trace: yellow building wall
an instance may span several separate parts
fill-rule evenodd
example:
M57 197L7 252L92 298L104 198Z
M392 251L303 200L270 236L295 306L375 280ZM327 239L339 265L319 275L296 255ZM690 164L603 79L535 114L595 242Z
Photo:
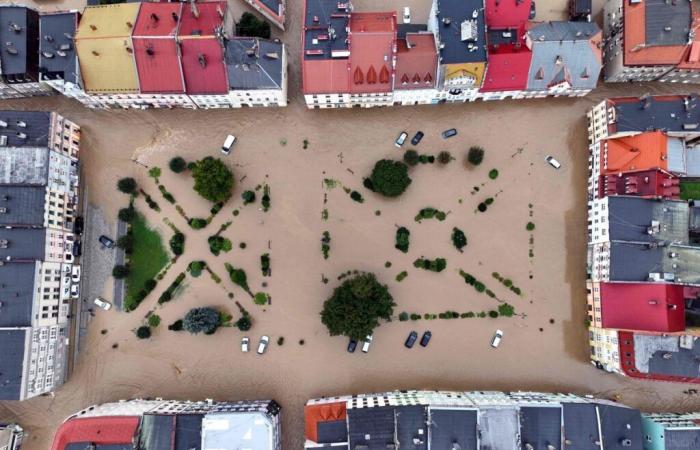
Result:
M475 63L447 64L443 66L444 68L444 79L448 84L451 80L455 80L461 77L468 76L474 77L475 81L475 88L481 87L484 77L486 66L486 62L477 62Z

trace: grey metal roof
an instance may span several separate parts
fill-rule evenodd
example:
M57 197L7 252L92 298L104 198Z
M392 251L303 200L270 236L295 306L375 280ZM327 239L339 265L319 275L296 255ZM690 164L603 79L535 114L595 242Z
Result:
M595 404L587 403L562 403L564 425L563 423L564 439L570 443L564 448L567 450L599 450L600 446L595 443L600 440L596 408Z
M620 101L613 101L616 120L614 125L617 132L661 130L675 132L700 132L700 101L695 94L684 97L669 99L661 99L651 96L645 96L639 99Z
M0 225L38 227L43 226L44 222L45 188L40 186L18 186L0 185L0 208L4 208L5 212L0 214Z
M696 146L690 147L684 147L684 151L682 154L684 158L684 171L686 176L693 177L700 177L700 147ZM670 160L672 148L669 148L669 158ZM669 138L669 144L671 141ZM669 168L670 166L670 161L669 162Z
M518 431L518 419L517 410L513 408L481 408L479 411L479 424L480 444L482 449L519 450L517 441Z
M668 241L676 243L688 243L689 217L689 207L687 202L683 201L647 199L639 197L627 196L610 196L608 200L608 209L609 239L614 240L638 242L653 242ZM653 221L659 222L658 232L648 233Z
M590 43L590 39L600 32L600 28L594 22L563 22L553 21L534 26L528 33L532 40L532 58L528 75L527 90L546 90L550 87L563 81L568 81L574 89L591 89L596 86L602 66L601 52Z
M477 450L477 411L472 409L440 409L430 408L431 421L430 425L431 437L431 448L438 449L452 449L454 443L458 443L462 450Z
M607 450L642 450L641 414L639 410L620 406L598 404L597 408L600 419L604 448Z
M0 400L19 400L21 393L21 386L23 375L23 366L25 346L27 341L27 334L30 331L26 329L0 329L0 355L2 355L0 362Z
M32 315L33 297L35 289L34 283L37 263L22 262L24 263L5 263L0 272L0 327L21 327L30 326L32 322Z
M695 337L691 336L692 343L688 346L681 346L680 336L644 335L634 334L635 364L639 372L665 375L696 378L700 377L700 341Z
M676 0L672 2L665 0L645 0L645 44L648 46L658 46L687 45L689 40L689 33L692 20L691 9L691 4L689 0Z
M666 281L687 284L700 284L700 247L681 245L653 246L652 244L641 244L613 241L610 246L610 281L634 281L639 282L650 281L649 273L670 274Z
M700 448L700 428L690 429L672 429L666 428L664 435L665 450L694 450Z
M284 67L282 63L284 49L283 44L267 40L255 38L234 38L226 42L225 57L230 88L240 90L271 89L281 89L284 72Z
M49 131L51 120L51 113L42 111L20 111L2 110L0 113L0 127L0 136L7 136L7 146L12 147L47 147ZM21 136L19 133L23 133L26 137ZM0 147L0 152L2 151L2 147Z
M530 444L535 449L547 449L549 445L559 449L561 443L562 417L562 410L560 406L555 407L524 407L520 408L520 431L523 448L525 448L525 444Z
M33 186L41 186L46 185L48 181L49 162L49 152L48 148L33 147L32 148L22 147L10 147L0 148L0 184L7 184Z
M44 260L46 234L47 230L43 228L0 228L0 241L6 241L7 245L0 245L0 260L5 261L40 261Z
M440 43L443 48L439 50L442 64L454 64L474 62L485 62L487 58L487 49L484 9L484 0L437 0L437 28ZM462 41L462 22L476 20L477 37L475 42L469 41ZM469 43L476 44L476 50L471 52L468 48Z
M234 412L228 413L219 412L206 414L202 422L202 446L206 449L233 450L241 449L254 450L267 450L274 448L273 435L271 431L272 424L266 414L259 412Z
M386 407L356 408L347 410L349 433L349 447L354 450L359 446L368 450L387 450L387 446L395 444L394 435L395 422L394 413L394 407L388 406Z
M23 76L27 75L31 80L36 80L38 64L38 12L24 6L6 5L0 5L0 42L2 42L2 51L0 51L0 72L7 81L22 81Z
M60 79L77 84L79 80L77 65L77 57L73 39L77 26L78 12L63 12L65 13L45 14L40 15L40 46L39 67L43 77L50 79Z
M338 9L338 4L343 3L336 0L306 0L305 31L305 38L304 59L309 60L318 60L331 59L331 51L344 51L348 50L348 34L347 29L349 25L349 17L347 11ZM321 55L308 55L305 50L321 50ZM324 35L328 37L324 40L318 40L314 44L314 39ZM329 33L332 29L333 34Z

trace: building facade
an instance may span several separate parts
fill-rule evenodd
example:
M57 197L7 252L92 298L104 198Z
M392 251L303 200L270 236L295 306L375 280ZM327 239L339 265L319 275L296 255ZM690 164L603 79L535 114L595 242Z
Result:
M0 424L0 450L18 450L20 449L23 437L23 429L19 425L13 424Z
M683 450L687 449L700 448L700 413L688 413L684 414L672 413L646 413L642 415L642 431L644 435L644 450Z

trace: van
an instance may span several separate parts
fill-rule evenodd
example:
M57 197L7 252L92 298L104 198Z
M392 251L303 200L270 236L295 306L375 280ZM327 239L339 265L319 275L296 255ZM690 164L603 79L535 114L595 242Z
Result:
M228 135L223 145L222 144L221 152L226 155L230 154L231 149L233 145L234 145L236 141L236 137L232 135Z
M410 24L411 22L410 7L404 7L403 12L403 23L406 24Z

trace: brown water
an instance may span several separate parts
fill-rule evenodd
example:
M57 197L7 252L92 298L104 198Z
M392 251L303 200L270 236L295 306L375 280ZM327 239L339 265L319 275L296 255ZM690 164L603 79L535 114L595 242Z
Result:
M607 96L678 92L678 88L653 84L605 86L583 99L560 99L347 111L308 111L299 103L297 59L300 4L291 0L289 43L293 62L290 75L291 105L283 110L191 111L89 111L63 97L2 102L1 108L54 109L83 126L83 161L91 200L113 218L126 199L113 188L118 177L134 176L162 206L162 214L153 213L140 199L137 206L168 240L170 232L161 219L168 217L187 234L186 253L135 313L99 312L91 325L88 343L70 380L54 396L0 404L0 420L18 420L29 432L25 450L48 449L56 426L70 413L92 404L134 397L194 399L274 398L284 406L284 448L300 448L303 443L303 404L308 397L410 388L475 390L480 389L567 391L616 397L627 404L649 410L700 410L700 399L683 395L687 385L643 382L604 374L590 366L585 325L586 109ZM374 271L389 286L401 312L479 311L495 308L498 303L466 286L457 273L459 267L475 275L514 306L525 317L404 323L394 322L378 328L370 354L346 354L344 338L329 338L318 317L322 302L331 292L338 274L349 269ZM196 196L186 175L173 175L167 168L168 159L178 154L189 160L218 154L218 147L229 132L240 139L227 161L238 179L233 198L206 230L191 231L171 206L161 198L142 164L163 166L163 182L191 216L206 216L210 206ZM392 144L401 129L412 133L419 129L426 133L419 152L451 151L458 159L446 167L423 165L411 170L413 184L399 200L383 200L361 188L362 179L377 159L402 155ZM203 259L225 279L224 261L246 269L252 289L271 293L272 305L263 311L226 278L219 287L205 275L197 279L189 277L183 293L157 312L164 322L149 341L137 341L131 330L139 326L160 292L190 260ZM272 343L265 357L239 351L240 332L226 328L209 337L169 332L165 327L196 305L212 305L237 313L228 291L252 312L255 323L248 335L255 344L262 334L270 335ZM264 214L253 205L241 206L240 193L266 181L271 186L272 209ZM205 239L229 219L234 224L223 234L234 242L234 250L217 258L210 254ZM427 349L404 350L402 343L410 329L433 331L433 340ZM412 268L412 261L420 256L448 258L448 268L439 275ZM327 192L321 185L324 177L336 179L366 196L363 205L352 201L340 188ZM481 144L486 150L485 162L477 169L468 169L461 163L467 147ZM427 205L451 212L446 221L413 222L414 214ZM407 256L392 248L396 224L411 229L411 248ZM497 270L523 288L524 298L516 298L490 277ZM470 243L462 255L451 246L449 234L454 225L466 231ZM261 278L259 255L271 252L273 277ZM322 260L319 240L324 229L331 233L331 257ZM528 235L524 225L530 220L536 223L533 261L528 258ZM488 344L496 327L506 332L501 348L494 350ZM477 203L498 194L486 214L473 213ZM557 172L543 162L544 155L553 154L564 166ZM447 142L439 138L440 131L455 126L460 134ZM321 221L324 191L328 193L329 221ZM495 167L501 172L498 180L488 182L487 171ZM410 274L401 284L393 280L402 269ZM286 338L283 347L275 344L279 335ZM308 150L302 150L303 139L311 141ZM484 183L476 196L469 192ZM322 273L332 281L321 284Z

